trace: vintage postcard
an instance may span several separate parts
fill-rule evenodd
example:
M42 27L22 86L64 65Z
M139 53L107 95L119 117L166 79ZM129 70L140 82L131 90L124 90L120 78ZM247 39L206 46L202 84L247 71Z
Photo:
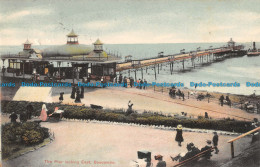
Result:
M260 0L152 0L11 0L0 0L0 21L1 131L1 166L8 167L182 167L260 167L259 131L260 101Z

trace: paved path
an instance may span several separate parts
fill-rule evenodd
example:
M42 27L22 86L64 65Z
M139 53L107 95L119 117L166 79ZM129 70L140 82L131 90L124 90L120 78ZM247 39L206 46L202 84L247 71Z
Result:
M31 152L15 159L3 163L3 167L41 167L45 166L70 167L78 167L83 166L90 167L107 167L111 166L116 167L128 167L133 161L131 160L137 160L137 150L147 150L152 152L152 157L159 153L163 155L168 167L174 165L169 156L174 156L182 152L186 152L186 145L188 142L192 142L200 148L205 146L205 139L212 139L213 134L202 133L184 132L184 142L182 147L179 147L174 140L176 132L174 131L154 129L145 127L135 127L124 125L103 124L97 123L75 122L70 122L62 121L57 123L40 123L45 127L49 128L55 133L55 140L50 144L33 152ZM211 161L215 167L230 159L230 145L226 142L236 136L225 136L221 135L219 138L219 146L220 152L218 155L214 154ZM248 147L251 139L247 137L240 140L234 144L236 155L247 147ZM110 165L100 165L94 164L94 161L103 162L105 161L115 163ZM154 167L157 162L153 159ZM82 164L82 162L88 163L90 161L91 164ZM57 161L63 162L60 165ZM65 161L69 161L71 163L65 163Z

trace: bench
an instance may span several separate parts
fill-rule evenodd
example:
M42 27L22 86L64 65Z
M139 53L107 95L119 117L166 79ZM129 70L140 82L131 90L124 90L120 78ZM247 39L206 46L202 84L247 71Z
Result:
M98 105L90 104L91 108L94 109L103 109L103 107Z
M177 164L172 167L179 167L195 161L196 159L196 161L203 157L204 156L206 152L211 151L211 153L214 149L215 148L211 148L209 149L199 153L192 157L183 161L178 163L179 164Z

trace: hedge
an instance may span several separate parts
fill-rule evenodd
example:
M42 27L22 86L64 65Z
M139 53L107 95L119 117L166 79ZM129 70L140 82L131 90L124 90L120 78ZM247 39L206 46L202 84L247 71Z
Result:
M182 119L164 115L156 113L147 112L141 113L133 113L129 115L126 115L126 111L122 109L110 110L112 109L93 109L89 107L83 106L77 106L65 105L58 103L45 103L50 112L53 112L54 108L58 107L64 111L63 117L70 119L77 119L88 120L86 119L94 120L120 122L141 124L148 125L162 125L166 126L175 127L179 124L181 124L185 127L190 128L207 129L216 130L220 130L233 132L244 133L251 130L251 122L245 121L240 121L228 119L223 120L203 119L204 118L196 119ZM33 106L34 110L33 115L38 116L40 115L41 109L43 103L41 102L12 101L2 101L2 111L6 113L10 113L15 112L19 114L26 110L26 107L30 102Z

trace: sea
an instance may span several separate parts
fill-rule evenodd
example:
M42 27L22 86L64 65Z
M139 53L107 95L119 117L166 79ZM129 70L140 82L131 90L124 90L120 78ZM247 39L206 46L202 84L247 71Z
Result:
M174 71L171 75L169 65L166 65L160 68L159 75L157 72L156 78L152 68L148 68L147 72L143 69L143 78L147 80L149 84L153 82L160 83L183 83L185 87L196 91L197 89L201 90L233 94L244 95L250 95L254 93L260 96L260 56L252 57L248 57L245 55L241 57L230 58L220 62L215 62L208 65L199 66L194 69L192 67L191 62L185 62L185 67L191 70L182 71L182 64L178 63L174 64ZM164 55L170 55L178 53L183 49L187 52L195 50L199 47L202 49L207 49L211 46L214 48L225 46L226 43L164 43L162 44L105 44L103 49L109 52L121 56L123 62L125 56L131 55L134 60L157 57L159 52L163 52ZM240 87L212 87L214 86L199 87L195 88L190 86L191 82L199 84L200 83L204 83L208 84L208 82L216 83L239 83ZM22 50L24 46L0 46L0 54L15 54ZM50 47L50 45L33 45L33 48L42 49ZM246 49L252 48L252 41L247 43L236 43L244 45ZM136 72L137 78L141 78L141 69ZM135 78L134 70L130 70L130 76ZM128 71L122 72L123 76L129 77ZM260 42L256 42L256 46L260 47ZM247 86L248 82L256 86ZM4 63L0 62L0 67L2 67ZM7 68L7 61L5 61L5 65Z

